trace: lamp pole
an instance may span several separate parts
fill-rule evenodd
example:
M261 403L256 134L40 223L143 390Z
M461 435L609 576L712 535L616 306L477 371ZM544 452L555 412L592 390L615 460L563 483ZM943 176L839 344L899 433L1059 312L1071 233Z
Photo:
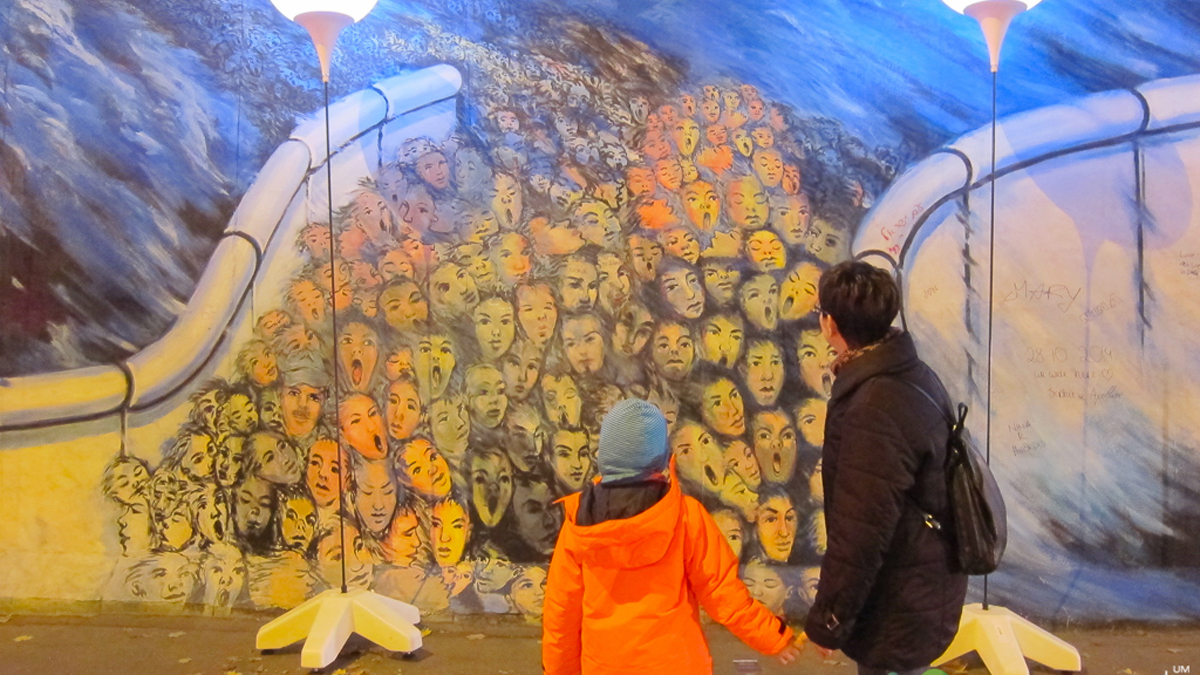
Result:
M304 639L300 665L314 669L325 668L337 657L351 633L355 633L391 651L410 653L422 647L422 635L415 625L421 620L416 607L365 589L348 590L346 581L345 510L345 476L350 467L342 466L338 481L339 509L339 541L341 577L340 589L331 589L321 593L261 627L256 635L256 647L261 650L279 649ZM339 363L337 348L337 275L332 178L332 158L329 89L331 57L340 31L367 16L378 0L271 0L280 12L306 29L312 39L320 64L323 89L326 153L325 157L328 225L330 240L331 275L330 288L333 381L331 386L336 418L340 418ZM340 419L335 419L335 436L341 461Z

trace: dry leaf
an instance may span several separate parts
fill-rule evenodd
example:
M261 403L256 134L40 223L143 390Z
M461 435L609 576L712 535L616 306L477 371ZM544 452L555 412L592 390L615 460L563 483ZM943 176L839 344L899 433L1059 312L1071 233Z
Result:
M466 638L468 640L481 640L485 638L485 634L477 633L475 634L467 635Z
M3 615L5 616L0 616L0 624L7 623L12 617L12 615Z
M184 631L176 631L168 634L169 639L170 638L177 638L186 634Z
M1184 650L1177 648L1168 648L1167 650L1169 653L1176 654L1180 653Z
M14 638L14 642L22 642L27 641L33 639L33 635L22 635Z
M186 664L190 662L191 658L187 657L186 657L179 659L178 663L182 664Z

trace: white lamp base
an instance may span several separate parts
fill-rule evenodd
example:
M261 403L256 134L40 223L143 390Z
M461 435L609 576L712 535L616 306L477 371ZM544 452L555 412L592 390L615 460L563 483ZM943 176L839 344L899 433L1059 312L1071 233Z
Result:
M281 649L305 638L301 656L301 666L312 669L323 668L333 662L352 633L356 633L390 651L410 653L422 647L422 635L415 625L420 619L419 609L411 605L367 590L353 590L343 593L335 588L323 592L264 625L257 633L256 648L260 650Z
M958 632L950 646L932 665L939 665L973 651L977 652L991 675L1029 675L1026 657L1056 670L1079 671L1082 667L1080 655L1077 649L1008 609L992 605L985 609L979 604L971 604L964 607Z

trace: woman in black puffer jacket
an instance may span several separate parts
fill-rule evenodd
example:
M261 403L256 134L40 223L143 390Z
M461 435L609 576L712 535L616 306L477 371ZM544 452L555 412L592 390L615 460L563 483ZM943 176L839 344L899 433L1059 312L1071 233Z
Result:
M922 672L950 643L957 630L967 586L967 577L956 572L950 535L925 525L924 511L941 523L950 523L944 464L949 431L944 415L914 385L950 408L948 397L937 375L919 359L910 335L889 327L899 310L900 292L890 275L864 262L845 262L824 273L819 286L822 331L839 355L834 367L836 378L828 407L823 458L823 478L828 548L823 560L817 595L806 622L807 637L824 648L840 649L858 663L860 674Z

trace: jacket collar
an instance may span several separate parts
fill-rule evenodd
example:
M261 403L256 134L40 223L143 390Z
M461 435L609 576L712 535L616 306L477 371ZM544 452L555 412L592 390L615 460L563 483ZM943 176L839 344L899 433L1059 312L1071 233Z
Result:
M911 334L904 332L889 339L885 342L846 363L839 372L834 382L831 395L831 402L848 396L862 384L875 376L902 371L920 363Z

